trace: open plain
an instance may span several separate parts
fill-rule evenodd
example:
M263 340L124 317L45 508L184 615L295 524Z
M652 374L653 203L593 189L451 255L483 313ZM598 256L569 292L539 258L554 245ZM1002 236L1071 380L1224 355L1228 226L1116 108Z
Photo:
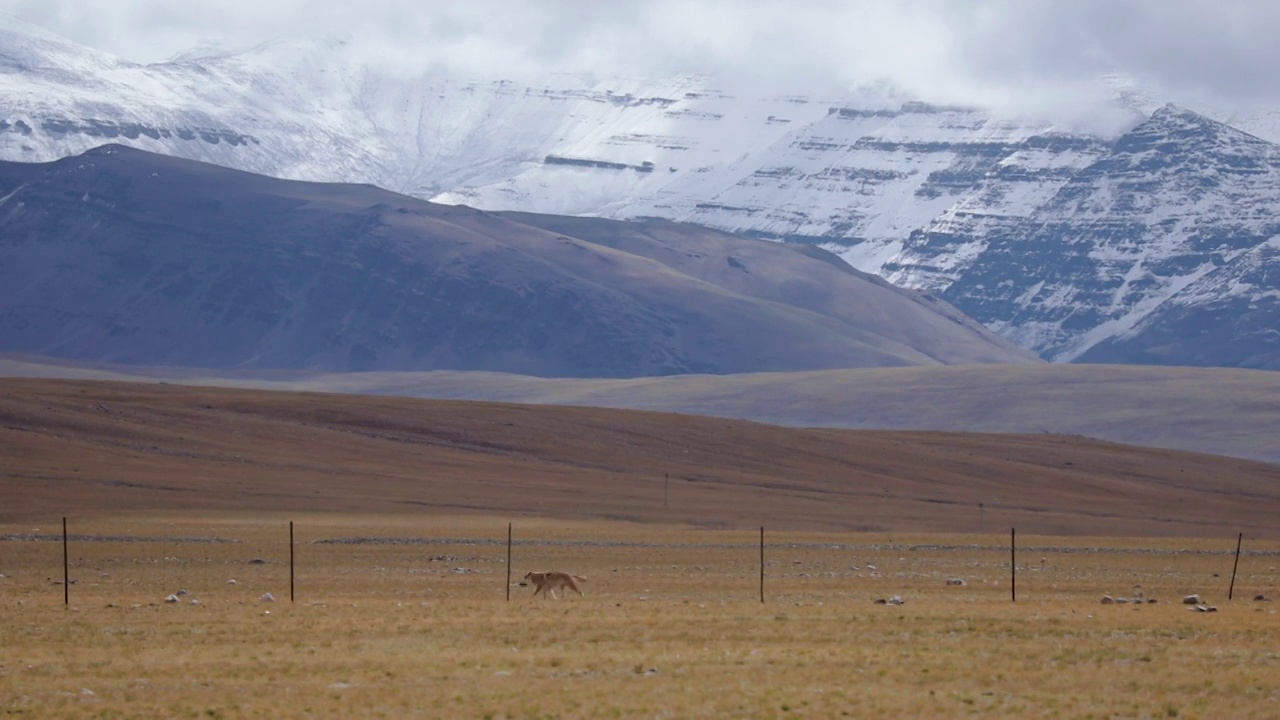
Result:
M0 712L13 717L669 717L837 717L1264 718L1280 716L1280 618L1271 599L1280 594L1280 469L1268 464L1065 437L808 430L661 413L48 380L4 380L0 393ZM564 570L586 576L585 596L546 600L515 584L529 570ZM68 517L69 585L63 585L62 517ZM1244 551L1232 586L1236 532L1245 533ZM1216 612L1199 612L1180 601L1193 592ZM1102 595L1130 599L1139 594L1149 602L1101 604ZM296 524L291 602L289 522Z
M1280 618L1273 603L1253 600L1280 590L1280 544L1250 540L1231 602L1226 601L1235 538L1204 540L1020 537L1016 602L1011 602L1008 535L947 536L766 532L764 602L759 601L759 531L523 519L514 523L512 583L528 570L563 569L587 576L584 598L532 599L532 588L508 587L504 520L497 518L296 515L296 602L290 602L288 524L284 515L88 517L72 522L70 608L64 608L59 540L0 540L0 647L0 711L12 717L505 717L509 718L696 717L1266 718L1280 712ZM1128 597L1137 583L1156 604L1099 604L1103 593ZM1197 613L1178 601L1193 591L1219 611ZM61 528L7 524L4 533L59 534ZM897 594L903 605L876 604Z

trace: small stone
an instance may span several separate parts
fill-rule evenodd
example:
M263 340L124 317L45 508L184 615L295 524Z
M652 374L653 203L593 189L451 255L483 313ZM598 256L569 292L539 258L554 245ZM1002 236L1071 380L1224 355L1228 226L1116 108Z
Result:
M1265 602L1270 600L1263 594L1258 594L1254 596L1254 601L1261 602Z
M962 578L954 577L948 579L946 583L949 586L966 586L967 582Z
M885 601L889 605L901 605L905 603L902 597L897 595L893 595Z
M179 602L179 598L175 595L171 594L165 598L164 602L172 604Z
M226 584L231 585L236 585L237 581L234 579L229 579Z
M175 594L180 597L183 596L189 595L189 591L184 588L185 589L179 589Z
M267 561L263 559L259 558L255 558L248 561L248 564L257 565L262 565L267 563Z
M267 592L260 596L259 600L262 602L266 602L270 603L275 601L273 594L269 592Z
M1101 600L1101 604L1114 604L1117 600L1108 594L1104 594Z
M1187 596L1182 599L1183 604L1192 605L1197 605L1201 603L1201 597L1197 594L1192 594Z

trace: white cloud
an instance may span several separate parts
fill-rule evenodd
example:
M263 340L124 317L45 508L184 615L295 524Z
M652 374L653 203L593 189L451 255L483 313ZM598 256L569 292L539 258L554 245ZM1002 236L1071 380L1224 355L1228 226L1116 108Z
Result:
M1099 93L1098 76L1118 69L1165 93L1234 102L1280 103L1280 42L1280 4L1265 0L665 0L618 2L575 0L437 2L416 0L183 0L0 0L0 8L72 39L142 63L156 61L201 43L245 48L278 36L342 33L379 62L413 68L444 62L474 74L525 76L555 70L619 77L705 72L736 82L809 90L887 83L911 95L938 101L1073 107Z

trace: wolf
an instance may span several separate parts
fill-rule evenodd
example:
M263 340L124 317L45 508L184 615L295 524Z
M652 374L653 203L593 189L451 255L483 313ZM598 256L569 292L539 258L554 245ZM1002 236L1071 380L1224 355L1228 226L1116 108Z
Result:
M566 588L571 589L581 596L585 595L575 581L586 581L586 577L564 572L547 571L545 572L529 572L523 577L522 587L532 583L536 588L533 594L535 596L545 590L549 593L551 597L557 599L556 590Z

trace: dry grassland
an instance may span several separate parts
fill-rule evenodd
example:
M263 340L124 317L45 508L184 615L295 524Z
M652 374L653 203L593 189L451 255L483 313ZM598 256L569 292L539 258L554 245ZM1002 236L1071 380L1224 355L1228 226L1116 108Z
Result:
M1273 440L1280 432L1280 372L1229 368L1048 364L958 365L716 375L690 375L619 379L550 379L500 373L451 371L331 373L304 371L241 371L74 363L58 359L0 355L0 375L176 383L267 390L370 394L621 408L733 418L791 426L1081 435L1122 443L1185 450L1280 462L1280 446Z
M1008 536L815 533L767 534L765 603L759 602L757 531L522 519L515 522L514 579L528 570L561 569L587 575L586 597L543 601L517 586L506 603L506 517L297 515L297 603L289 603L287 515L178 514L71 518L71 607L63 608L60 541L20 539L0 544L0 715L25 718L248 717L531 718L684 717L1267 718L1280 716L1280 622L1274 604L1252 598L1280 590L1280 543L1247 539L1232 603L1226 599L1235 538L1189 540L1020 537L1018 602L1010 603ZM0 525L2 535L61 533L57 519ZM1139 582L1155 605L1099 605L1101 594L1128 595ZM1176 601L1199 591L1220 612L1194 613ZM318 541L357 537L402 538L405 544L347 544ZM877 605L873 600L898 594L903 606ZM181 587L189 591L178 604L163 601ZM218 538L234 542L177 541L173 538Z
M110 383L5 379L0 388L0 519L141 511L252 510L463 514L556 517L797 530L979 532L1013 526L1030 533L1075 535L1279 536L1280 465L1118 445L1078 437L799 429L696 416L616 410Z

